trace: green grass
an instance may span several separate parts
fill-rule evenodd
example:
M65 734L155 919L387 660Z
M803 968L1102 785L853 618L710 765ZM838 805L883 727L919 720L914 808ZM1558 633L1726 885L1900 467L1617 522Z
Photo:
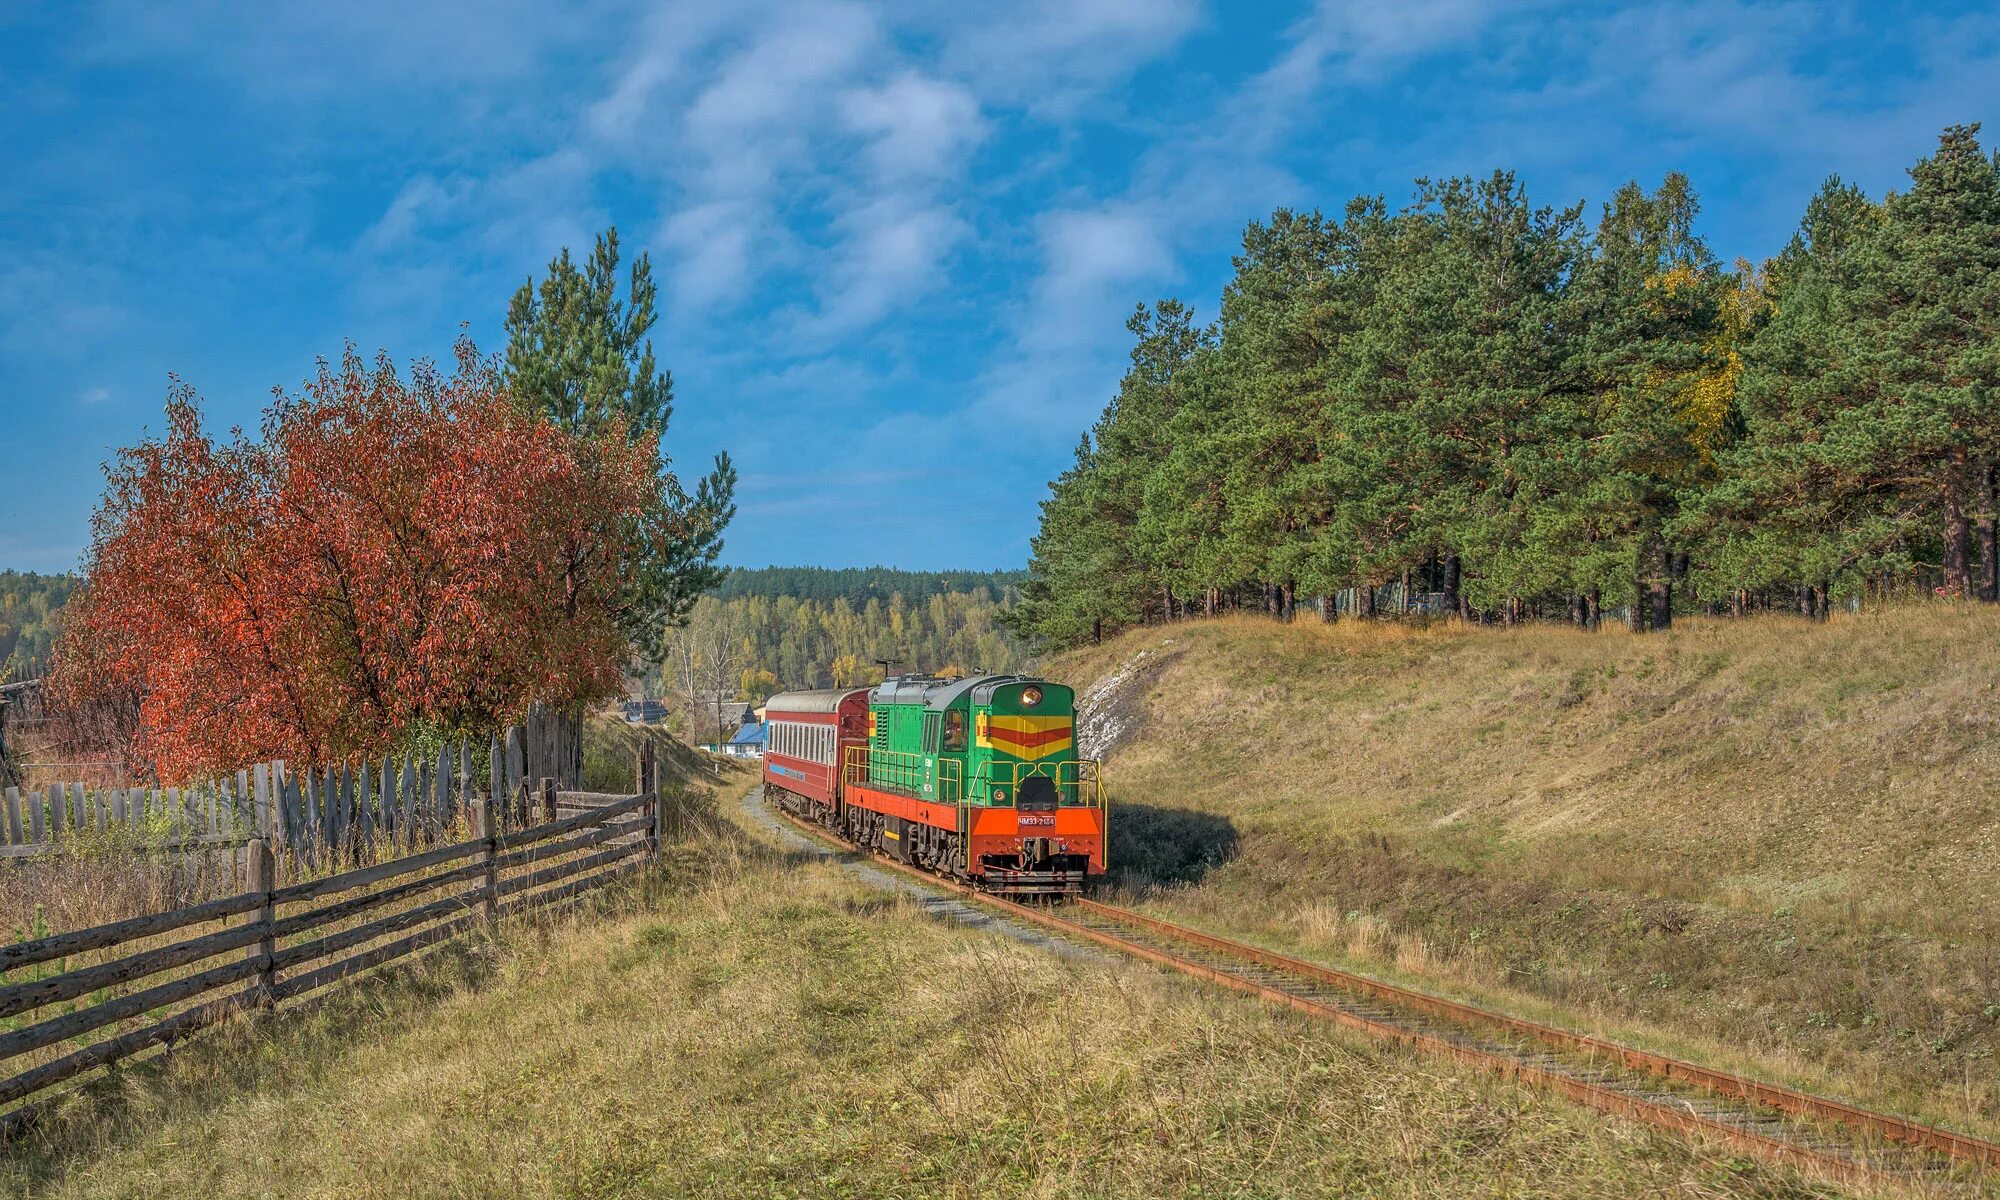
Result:
M1809 625L1788 618L1686 621L1665 635L1345 623L1331 627L1234 619L1143 630L1056 661L1051 672L1082 687L1143 651L1164 666L1134 713L1141 734L1109 756L1115 867L1124 886L1160 909L1284 947L1383 971L1883 1105L2000 1134L2000 814L1999 611L1928 605ZM1189 830L1205 831L1219 865L1189 873Z
M793 861L735 831L678 850L646 885L568 918L510 930L499 944L462 950L425 970L353 990L304 1016L234 1030L126 1075L71 1106L0 1166L0 1188L59 1197L250 1196L430 1197L1607 1196L1787 1197L1821 1194L1779 1170L1700 1154L1685 1143L1135 964L1075 962L926 916L910 899L869 891L826 863Z

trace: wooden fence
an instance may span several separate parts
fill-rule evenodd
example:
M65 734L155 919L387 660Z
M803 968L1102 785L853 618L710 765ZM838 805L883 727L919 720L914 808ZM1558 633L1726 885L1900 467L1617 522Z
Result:
M188 788L90 788L81 783L57 784L36 792L8 786L0 796L0 858L39 855L83 833L132 834L123 840L138 849L190 850L240 846L257 836L290 853L290 860L309 865L366 858L382 847L407 849L436 843L463 822L465 802L483 788L486 796L510 798L494 810L501 824L526 812L523 796L542 779L553 778L563 790L578 787L581 773L581 721L538 704L531 706L526 721L493 736L485 748L483 779L475 778L475 746L465 738L441 747L438 754L293 770L281 759L257 764L226 777Z
M0 1085L0 1136L11 1135L46 1108L46 1089L152 1047L171 1043L248 1008L268 1009L514 913L602 886L641 858L656 858L671 821L661 801L657 771L649 755L641 761L639 779L651 788L628 797L547 789L534 799L538 823L506 830L484 796L470 801L470 837L388 861L279 887L271 844L260 837L246 843L251 883L245 892L190 906L0 947L0 1070L14 1071ZM162 943L163 938L214 925L213 930Z

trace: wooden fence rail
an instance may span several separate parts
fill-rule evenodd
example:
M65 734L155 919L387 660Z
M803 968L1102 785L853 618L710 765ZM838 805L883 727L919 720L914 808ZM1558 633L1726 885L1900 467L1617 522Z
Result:
M41 1092L113 1061L187 1036L246 1008L268 1008L501 918L603 885L643 858L656 858L668 825L650 755L639 769L644 790L631 796L545 791L549 809L571 814L503 831L486 797L469 800L471 837L387 861L285 886L275 884L272 843L257 837L247 842L251 885L247 892L197 905L0 947L0 1065L16 1072L0 1081L0 1105L17 1105L0 1116L0 1137L11 1136L47 1107ZM71 958L128 947L136 941L150 945L101 961L70 968ZM224 927L161 945L156 939L218 920ZM135 1021L144 1023L90 1043L91 1034ZM24 1024L14 1018L53 1006L59 1010ZM82 1008L67 1002L90 996Z
M488 740L485 779L475 779L476 746L465 738L441 746L437 754L295 769L280 759L253 765L228 776L186 788L91 788L81 783L55 783L37 791L10 786L0 792L0 859L41 855L85 833L129 832L121 848L174 852L239 847L258 836L306 867L371 856L381 848L406 849L435 844L463 826L467 801L480 791L505 799L493 811L503 828L527 823L529 790L536 780L555 779L560 787L577 788L581 769L580 720L535 704L522 724L508 727Z

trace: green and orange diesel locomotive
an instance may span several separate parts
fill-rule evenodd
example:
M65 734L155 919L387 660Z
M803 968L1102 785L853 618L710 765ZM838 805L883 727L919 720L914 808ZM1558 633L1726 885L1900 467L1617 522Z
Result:
M770 699L764 775L765 798L866 848L994 892L1019 895L1073 894L1104 870L1108 814L1096 762L1076 756L1074 694L1067 686L1020 675L983 675L965 679L906 674L873 688L786 692Z

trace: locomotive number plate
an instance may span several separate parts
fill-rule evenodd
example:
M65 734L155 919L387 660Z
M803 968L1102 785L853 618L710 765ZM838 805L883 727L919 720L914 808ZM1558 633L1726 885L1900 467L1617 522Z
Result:
M1023 828L1034 827L1054 827L1056 821L1054 812L1019 812L1017 816L1018 826Z

